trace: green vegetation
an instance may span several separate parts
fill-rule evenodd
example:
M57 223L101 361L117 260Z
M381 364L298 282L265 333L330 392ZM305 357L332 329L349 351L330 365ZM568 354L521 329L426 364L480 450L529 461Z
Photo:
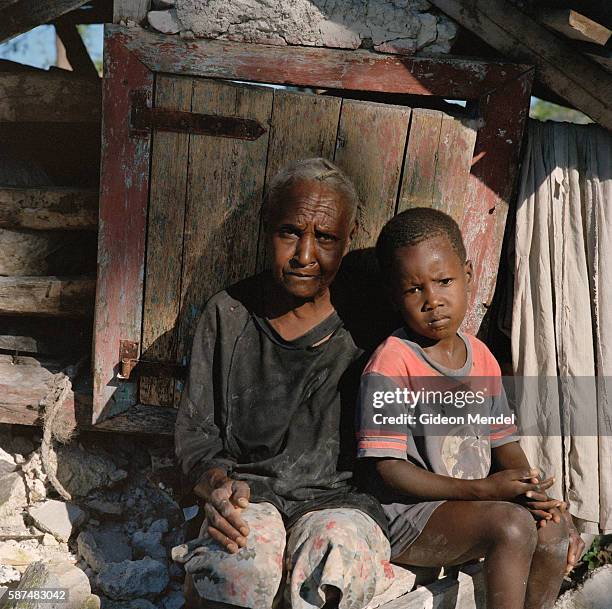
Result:
M538 98L532 98L532 103L530 109L530 118L542 121L569 122L579 124L594 123L588 116L579 111L542 100Z

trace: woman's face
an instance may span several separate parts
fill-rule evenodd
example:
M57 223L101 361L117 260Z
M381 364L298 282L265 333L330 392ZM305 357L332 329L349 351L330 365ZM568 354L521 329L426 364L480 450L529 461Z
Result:
M272 272L274 280L289 294L300 300L311 300L325 293L334 279L344 255L348 250L355 225L351 223L350 210L340 193L320 182L301 181L291 186L275 209L270 210L267 226L272 255Z

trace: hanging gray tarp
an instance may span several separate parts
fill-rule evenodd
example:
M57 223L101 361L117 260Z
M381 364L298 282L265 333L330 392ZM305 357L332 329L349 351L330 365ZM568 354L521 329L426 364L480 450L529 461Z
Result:
M530 122L522 171L516 221L514 296L512 322L512 356L516 382L539 376L538 382L524 381L534 395L528 401L537 420L537 434L522 437L521 442L531 463L558 479L550 494L568 500L572 512L585 532L612 531L612 135L598 126ZM570 430L577 426L586 431L574 436Z

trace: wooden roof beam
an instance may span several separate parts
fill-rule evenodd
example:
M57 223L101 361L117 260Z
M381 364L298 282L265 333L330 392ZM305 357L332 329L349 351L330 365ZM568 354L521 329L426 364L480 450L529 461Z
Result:
M87 0L6 0L0 0L0 8L2 12L2 18L0 22L0 43L27 31L39 25L47 23L85 4Z
M604 26L573 10L569 9L563 9L559 10L551 9L542 9L537 13L539 21L545 26L556 31L569 38L576 40L587 42L604 46L608 41L612 35L612 31Z
M606 128L612 130L612 108L609 103L612 98L612 76L602 68L576 53L570 43L560 38L504 0L429 0L432 4L506 56L515 60L533 63L536 67L536 78L571 105L581 111Z
M70 72L64 73L37 71L25 71L20 73L3 73L0 79L0 122L95 123L100 122L101 110L101 87L100 80L79 78Z

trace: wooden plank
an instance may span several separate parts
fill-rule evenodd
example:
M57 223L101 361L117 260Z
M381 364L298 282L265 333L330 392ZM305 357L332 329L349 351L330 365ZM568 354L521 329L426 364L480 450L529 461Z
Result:
M37 230L97 230L98 222L98 189L54 188L0 188L0 228L21 228Z
M443 113L435 110L415 108L412 113L400 193L398 204L398 213L406 209L416 207L431 207L434 197L438 147Z
M0 74L0 122L69 123L96 123L100 121L101 94L100 83L92 80L86 80L54 72L28 72Z
M190 135L189 166L179 333L178 363L186 364L196 324L206 300L218 291L255 272L259 222L268 145L268 132L254 142L198 135ZM272 113L273 91L268 89L198 79L194 84L192 112L229 115L255 119L262 124L268 124Z
M74 317L91 316L93 312L93 302L96 283L94 279L48 277L0 277L0 313L4 315L18 315L63 316Z
M1 316L0 321L0 349L7 350L17 353L32 353L52 355L56 356L68 354L72 357L81 352L85 353L91 350L91 318L39 318L28 316Z
M120 340L141 341L146 222L148 195L150 136L130 137L129 123L132 91L141 90L150 103L152 98L153 74L115 38L106 35L103 94L104 116L102 126L102 146L98 251L98 277L96 301L94 347L95 351L94 366L93 423L123 411L137 402L136 384L118 380L116 374Z
M608 41L612 35L612 31L606 27L571 9L556 9L546 8L537 12L537 16L540 23L547 27L556 31L571 39L588 42L604 46Z
M467 194L467 190L477 132L469 120L457 118L443 113L437 154L436 173L434 194L432 206L452 216L456 221L461 222L463 217Z
M55 23L56 32L65 48L67 60L75 73L89 78L98 79L99 75L80 34L75 24L69 24L60 20Z
M355 100L344 100L342 108L336 146L335 161L352 179L360 197L362 208L361 226L352 244L352 249L372 247L375 243L379 233L386 221L394 215L410 115L410 108Z
M42 24L48 23L64 14L85 4L89 0L58 0L43 2L39 0L18 0L2 7L2 19L0 23L0 43Z
M181 301L181 275L187 180L187 160L189 156L189 135L169 132L157 132L153 138L151 181L148 220L148 235L143 324L142 348L143 358L155 361L174 361L176 357L177 340L176 325ZM190 111L192 98L193 82L191 78L186 78L157 75L155 106L168 109ZM170 379L155 379L143 377L140 382L140 403L157 405L172 405L174 400L174 381Z
M608 129L612 129L612 108L609 102L612 97L612 75L575 52L569 43L560 39L538 23L503 0L474 0L469 3L459 0L431 0L432 4L509 58L532 62L537 66L537 78L558 95Z
M118 23L122 21L132 21L141 24L145 19L150 6L150 0L113 0L113 22Z
M258 82L307 86L330 89L345 89L438 96L459 99L476 98L529 70L529 66L506 63L442 57L431 58L388 55L359 50L349 51L303 47L283 47L210 40L185 41L179 38L151 32L109 25L109 32L120 39L153 71Z
M512 201L517 176L520 147L524 126L528 116L532 74L524 74L479 101L479 111L484 125L478 130L468 187L465 209L461 226L468 254L474 265L474 282L471 290L468 311L463 326L466 331L476 334L486 310L490 305L494 292L507 214Z
M474 148L477 133L468 120L460 119L444 113L432 110L414 109L412 118L401 189L398 206L398 212L411 207L423 206L441 210L451 215L458 222L462 222L466 195Z
M315 157L333 158L340 111L342 100L337 97L329 97L275 90L266 175L266 185L285 164L301 159ZM263 224L260 229L258 249L258 270L264 270L268 261Z
M0 423L34 426L43 426L43 413L39 408L39 403L47 396L56 373L64 367L64 363L37 361L32 358L15 358L5 355L0 355ZM173 436L176 413L175 409L151 406L136 405L126 413L105 421L97 425L91 425L92 407L92 394L86 383L77 382L68 395L59 414L67 428L76 426L79 430Z

